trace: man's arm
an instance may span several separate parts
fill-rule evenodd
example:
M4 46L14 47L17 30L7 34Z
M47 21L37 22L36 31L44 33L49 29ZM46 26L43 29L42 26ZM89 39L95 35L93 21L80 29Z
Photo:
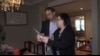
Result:
M42 42L42 39L41 39L44 35L44 22L42 22L42 26L41 29L40 34L37 34L37 40L38 42Z
M40 33L44 33L44 28L45 30L44 26L45 28L44 23L43 21L42 23L41 29Z

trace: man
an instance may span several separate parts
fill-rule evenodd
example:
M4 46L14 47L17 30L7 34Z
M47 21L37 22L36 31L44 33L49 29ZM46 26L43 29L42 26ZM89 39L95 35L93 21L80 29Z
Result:
M57 29L56 20L56 14L55 16L56 13L54 8L50 7L49 7L45 9L45 13L47 20L45 20L42 24L42 26L41 33L37 35L37 40L40 42L42 42L41 37L44 36L52 36L56 29ZM55 49L54 47L50 47L45 44L45 55L55 55L55 51L51 51Z

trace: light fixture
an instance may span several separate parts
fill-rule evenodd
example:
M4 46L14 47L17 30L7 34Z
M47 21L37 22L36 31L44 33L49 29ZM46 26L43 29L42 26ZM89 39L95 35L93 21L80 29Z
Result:
M79 16L80 19L84 19L86 17L82 16Z
M80 8L80 10L83 10L85 8Z
M24 4L24 0L0 0L0 2L1 10L6 11L12 11L13 13L14 9L17 9L18 10L21 4Z
M83 15L83 12L84 8L80 8L80 9ZM84 19L85 17L84 16L80 16L80 19Z

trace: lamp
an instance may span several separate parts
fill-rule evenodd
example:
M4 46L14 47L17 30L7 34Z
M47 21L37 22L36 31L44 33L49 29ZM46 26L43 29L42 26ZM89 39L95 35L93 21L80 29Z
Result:
M6 11L12 11L13 13L14 9L15 7L18 11L21 4L22 6L24 4L24 0L0 0L0 2L1 10Z

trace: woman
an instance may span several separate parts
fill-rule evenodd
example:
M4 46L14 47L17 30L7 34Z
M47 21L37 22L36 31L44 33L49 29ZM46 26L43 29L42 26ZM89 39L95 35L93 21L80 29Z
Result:
M62 13L58 15L57 23L58 29L55 31L54 36L54 40L47 37L43 37L42 40L42 41L48 45L48 46L55 47L56 53L58 55L75 55L74 48L75 38L75 34L74 30L73 30L70 22L70 18L68 14L64 13Z

